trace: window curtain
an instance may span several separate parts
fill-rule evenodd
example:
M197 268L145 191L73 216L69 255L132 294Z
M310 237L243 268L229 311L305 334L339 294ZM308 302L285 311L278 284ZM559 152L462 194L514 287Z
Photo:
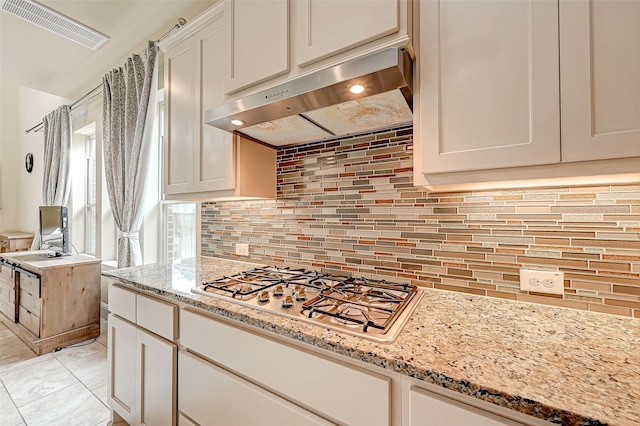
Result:
M43 118L44 140L43 175L43 184L42 195L43 205L50 206L58 205L65 206L68 200L70 191L70 165L71 143L71 109L69 105L63 105L47 115ZM31 249L36 250L40 249L40 231L34 237Z
M156 104L157 78L157 47L155 42L149 41L147 48L139 55L132 55L123 66L106 74L103 79L103 136L104 156L107 190L116 225L119 229L118 248L118 268L140 265L142 260L139 238L139 233L143 218L145 187L148 178L149 156L153 133Z

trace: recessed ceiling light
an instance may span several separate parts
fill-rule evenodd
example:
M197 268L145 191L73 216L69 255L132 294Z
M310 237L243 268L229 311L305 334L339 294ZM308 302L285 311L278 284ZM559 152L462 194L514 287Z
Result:
M351 85L349 89L352 93L356 94L360 94L361 93L365 90L364 86L360 85Z
M238 119L232 119L230 123L236 126L241 126L245 124L246 123L242 120Z

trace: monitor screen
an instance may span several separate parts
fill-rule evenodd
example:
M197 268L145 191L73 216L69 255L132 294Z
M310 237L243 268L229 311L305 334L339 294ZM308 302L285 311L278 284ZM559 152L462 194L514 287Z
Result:
M63 206L40 206L40 222L41 244L41 249L47 249L62 253L68 253L68 239L67 208Z

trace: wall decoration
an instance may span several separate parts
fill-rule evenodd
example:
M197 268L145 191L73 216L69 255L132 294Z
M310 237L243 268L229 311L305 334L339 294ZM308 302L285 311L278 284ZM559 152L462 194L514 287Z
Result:
M33 155L32 153L28 153L25 158L25 167L27 172L30 173L32 172L33 168L33 161L34 163Z

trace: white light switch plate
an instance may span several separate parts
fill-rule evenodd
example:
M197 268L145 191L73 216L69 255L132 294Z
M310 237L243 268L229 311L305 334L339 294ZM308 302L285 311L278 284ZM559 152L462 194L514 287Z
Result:
M521 269L520 272L520 290L543 293L564 295L564 272L531 270Z

